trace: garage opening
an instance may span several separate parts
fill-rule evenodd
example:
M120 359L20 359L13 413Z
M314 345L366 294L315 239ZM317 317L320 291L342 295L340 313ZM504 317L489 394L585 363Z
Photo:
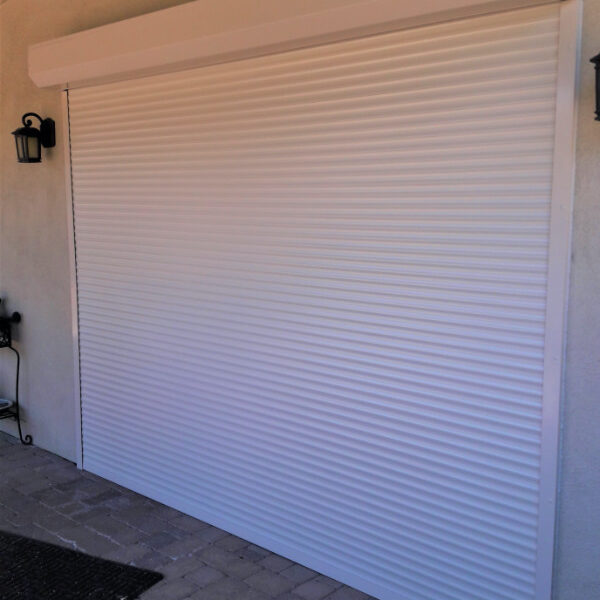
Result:
M541 576L538 567L545 401L543 391L558 57L559 6L551 5L460 20L202 68L71 90L69 104L77 267L84 468L225 529L385 600L533 600Z

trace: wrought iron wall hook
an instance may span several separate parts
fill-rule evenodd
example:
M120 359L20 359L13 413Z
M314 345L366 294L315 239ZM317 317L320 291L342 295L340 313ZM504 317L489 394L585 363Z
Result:
M27 117L33 117L37 118L40 122L40 126L43 122L43 120L41 116L34 112L27 112L29 113L25 113L22 117L22 122L25 127L31 127L32 123L32 121Z
M19 437L22 444L27 445L32 445L32 437L30 434L23 436L21 424L19 398L19 387L20 365L20 354L12 345L7 347L14 352L17 358L15 382L15 395L14 416L17 423Z
M16 365L15 388L15 399L13 404L6 409L0 411L0 420L8 418L16 419L20 441L25 445L32 445L32 435L23 436L21 421L19 397L20 359L20 354L12 345L12 324L21 322L21 316L19 312L14 312L8 317L0 317L0 348L8 348L16 355L17 361Z

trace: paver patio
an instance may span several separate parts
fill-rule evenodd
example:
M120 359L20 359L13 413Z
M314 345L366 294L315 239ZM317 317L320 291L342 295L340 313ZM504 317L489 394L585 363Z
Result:
M143 600L368 600L369 596L228 533L89 473L79 471L72 463L39 448L22 446L12 437L0 432L0 529L36 539L79 550L100 557L155 570L164 574L164 580L141 596Z

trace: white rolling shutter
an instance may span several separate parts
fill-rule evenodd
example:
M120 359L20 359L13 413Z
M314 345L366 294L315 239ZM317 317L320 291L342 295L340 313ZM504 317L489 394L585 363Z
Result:
M458 21L210 67L76 90L69 92L80 327L84 467L386 600L533 600L539 511L543 364L557 59L558 6L553 5Z

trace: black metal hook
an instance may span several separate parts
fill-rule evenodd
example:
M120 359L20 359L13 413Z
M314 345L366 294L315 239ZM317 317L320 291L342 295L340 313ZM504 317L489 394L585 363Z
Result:
M25 113L22 117L22 121L23 125L27 127L31 127L32 123L32 121L26 118L31 116L37 118L40 122L40 127L43 122L43 120L40 115L34 112L27 112L29 113Z

